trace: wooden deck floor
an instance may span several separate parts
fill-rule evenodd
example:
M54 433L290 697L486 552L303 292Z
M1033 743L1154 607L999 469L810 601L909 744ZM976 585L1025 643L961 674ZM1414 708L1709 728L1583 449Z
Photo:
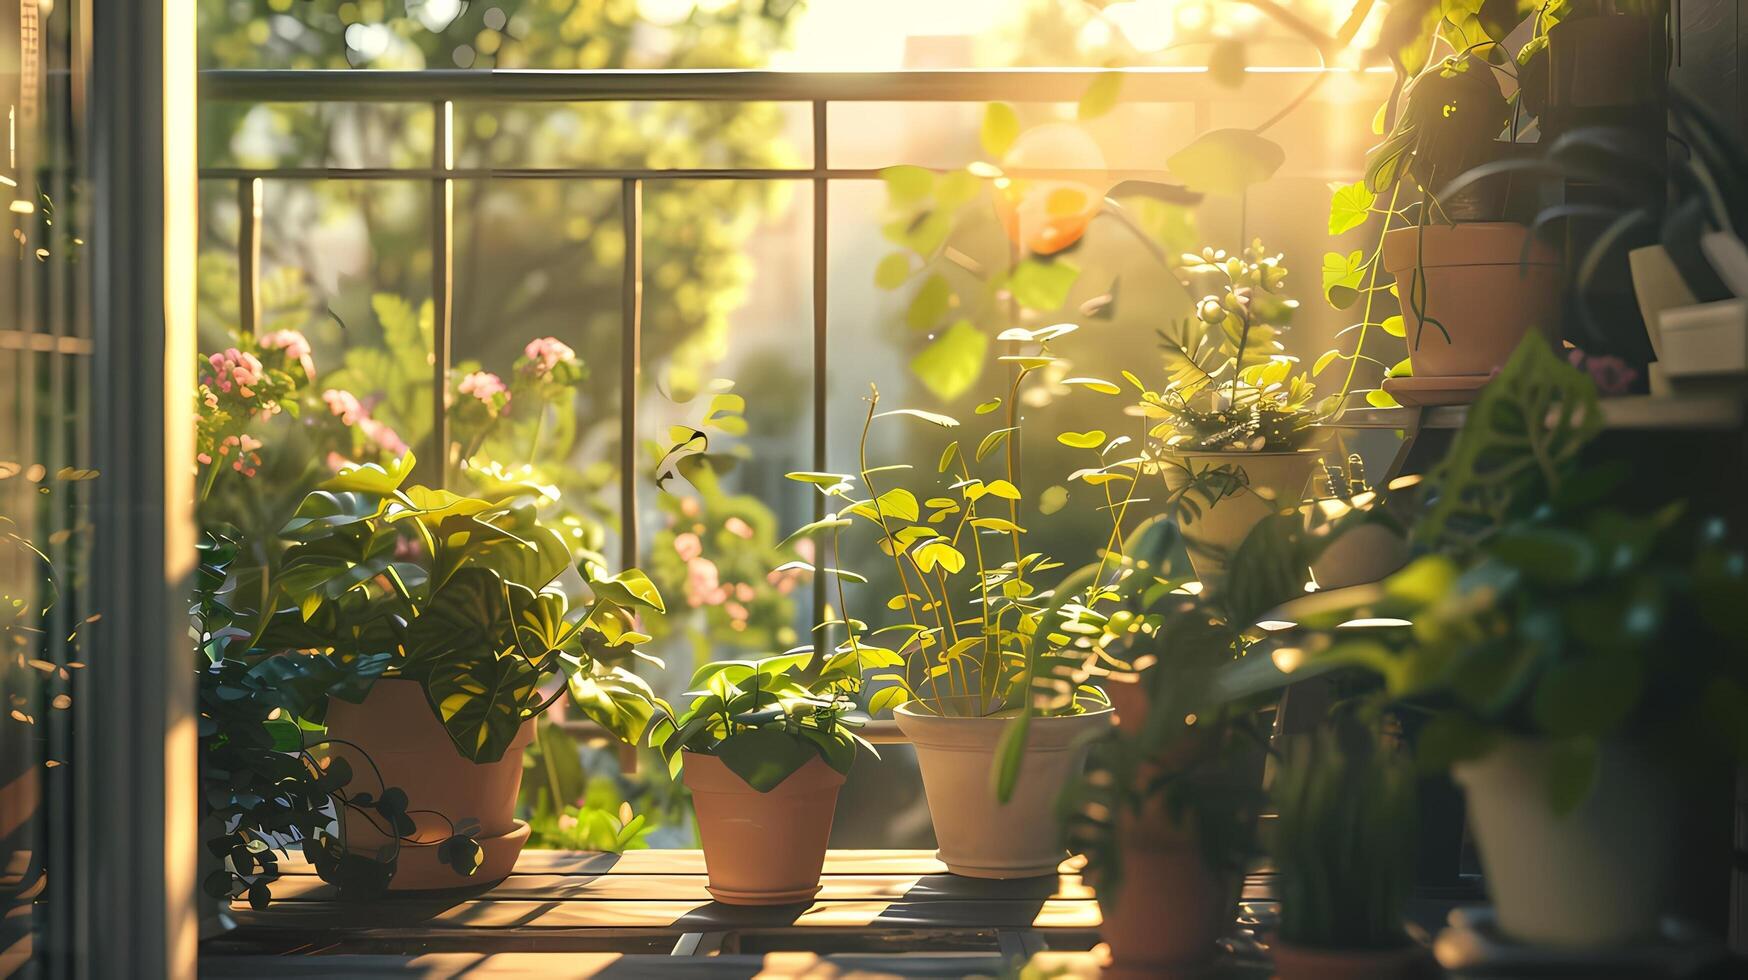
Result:
M781 977L1009 975L1031 959L1050 976L1099 976L1099 906L1072 858L1052 877L1015 881L982 881L951 876L929 851L835 851L828 855L820 894L810 903L778 908L739 908L716 903L706 894L703 857L699 851L649 850L619 854L525 851L510 878L488 887L362 902L344 901L302 861L286 861L269 910L234 909L237 928L204 944L201 975L217 977L271 976L582 977ZM1232 958L1228 976L1261 977L1268 973L1242 955Z

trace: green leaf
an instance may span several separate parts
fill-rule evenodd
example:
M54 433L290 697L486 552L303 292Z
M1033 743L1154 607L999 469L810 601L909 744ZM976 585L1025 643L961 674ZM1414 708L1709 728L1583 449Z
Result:
M1312 376L1315 377L1321 374L1328 365L1341 355L1340 350L1332 349L1321 354L1314 364L1312 371Z
M1323 289L1328 302L1337 309L1345 309L1355 303L1364 275L1364 257L1361 250L1356 249L1345 257L1335 251L1324 254L1321 273Z
M994 411L1000 407L1003 401L999 396L978 404L974 409L975 413L980 415L987 414Z
M944 209L956 208L972 200L976 197L981 185L977 177L965 170L953 170L939 176L935 194L937 205Z
M425 685L426 693L444 727L461 755L473 762L488 763L501 759L524 721L522 709L536 694L541 675L519 657L498 657L463 650L460 655L436 664L429 672Z
M953 297L951 286L943 276L936 273L928 276L919 287L906 312L906 323L913 330L925 330L932 328L950 308Z
M946 402L957 399L977 383L983 371L988 344L987 337L967 320L959 320L914 357L909 364L910 370L936 398Z
M779 544L779 548L786 548L797 540L824 531L850 526L853 522L848 519L834 516L811 522L800 527L790 534Z
M1278 144L1247 129L1219 129L1207 132L1169 158L1167 164L1172 173L1193 189L1208 193L1236 196L1252 185L1268 179L1285 163L1285 152Z
M1016 302L1024 308L1042 311L1051 311L1062 307L1079 275L1079 268L1063 259L1048 261L1029 258L1022 261L1013 271L1009 278L1008 287Z
M878 499L878 510L884 516L908 522L918 520L919 510L917 499L911 491L903 488L893 488L881 494Z
M1061 383L1067 386L1078 387L1108 395L1115 395L1121 393L1121 388L1114 383L1102 379L1087 377L1065 378Z
M1217 42L1208 60L1209 74L1216 84L1225 88L1234 89L1241 87L1246 77L1247 52L1245 43L1240 40L1228 38Z
M914 547L910 553L919 570L926 573L939 566L949 573L955 574L964 568L966 557L944 539L936 538Z
M785 478L793 481L811 484L823 488L835 488L851 484L854 479L852 475L826 472L807 471L786 472Z
M732 771L739 775L748 786L761 793L768 792L777 786L818 754L814 745L798 736L791 735L778 728L757 728L733 734L718 743L713 753Z
M980 129L980 142L984 152L997 161L1006 155L1019 135L1020 126L1017 114L1012 106L1003 102L992 102L986 106Z
M1059 511L1068 503L1069 497L1068 489L1059 485L1053 485L1045 488L1039 499L1038 508L1040 513L1047 516Z
M970 520L969 524L980 529L994 531L1002 533L1025 533L1025 529L1006 519L994 517L984 517Z
M1584 581L1596 568L1598 557L1595 548L1582 533L1559 528L1531 526L1504 530L1488 544L1487 550L1495 557L1521 572L1533 582L1552 585L1575 585Z
M998 801L1004 804L1008 802L1017 783L1027 741L1032 714L1028 707L1005 726L999 738L991 773L992 789Z
M1329 214L1328 228L1331 235L1339 235L1358 227L1367 221L1376 198L1374 192L1362 180L1339 187L1332 196Z
M654 716L656 701L653 692L642 679L621 667L606 667L597 664L592 671L578 671L567 679L568 692L573 703L583 714L619 739L629 744L638 744Z
M1116 106L1123 79L1119 72L1106 72L1096 77L1082 96L1077 106L1077 118L1082 121L1092 120L1108 113Z
M606 599L623 607L643 607L665 613L665 606L657 588L644 572L633 567L606 579L588 578L588 583L598 598Z
M1103 430L1095 429L1085 432L1066 431L1057 435L1057 441L1066 446L1083 449L1096 449L1103 445L1107 437Z
M1393 315L1388 317L1379 324L1380 329L1391 336L1399 338L1406 338L1406 328L1402 315Z
M975 455L976 461L981 461L1005 443L1016 427L1006 427L989 432L980 443Z
M1587 739L1570 739L1555 744L1549 757L1547 774L1550 805L1555 815L1563 817L1573 812L1589 795L1594 784L1598 762L1598 747L1594 741Z
M408 451L385 468L375 463L346 466L338 474L319 485L318 489L338 493L353 492L387 496L398 490L411 473L416 461L413 453Z
M1591 654L1562 661L1546 671L1537 685L1530 706L1536 722L1551 735L1600 737L1611 733L1626 720L1638 704L1644 681L1643 667L1631 654Z
M1388 369L1384 375L1388 378L1400 378L1413 376L1412 364L1410 358L1404 358Z
M960 423L955 419L947 415L915 409L896 409L878 413L874 418L881 418L893 416L909 416L945 428L957 427Z
M983 485L983 493L988 495L1010 500L1017 500L1021 499L1020 491L1009 481L1002 479L998 479Z
M889 200L895 204L914 204L927 198L934 186L935 176L933 172L922 167L907 165L890 166L879 172L886 187Z
M899 287L908 279L911 272L911 257L902 252L893 252L883 257L876 267L874 278L876 285L885 289L893 289Z

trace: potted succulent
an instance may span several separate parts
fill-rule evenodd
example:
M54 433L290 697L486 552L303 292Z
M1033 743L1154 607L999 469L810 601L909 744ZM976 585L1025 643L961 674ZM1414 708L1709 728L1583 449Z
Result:
M838 794L860 745L878 753L853 730L861 724L854 696L859 690L863 661L854 650L817 664L809 650L752 661L722 661L705 664L694 676L686 709L655 721L650 738L692 793L709 878L708 891L717 901L734 905L781 905L808 901L817 893Z
M388 889L439 889L508 875L529 831L512 813L522 770L520 749L531 739L534 719L567 690L578 709L621 739L639 739L658 704L647 686L625 667L643 636L635 627L639 610L662 610L661 597L636 569L611 576L588 562L577 568L592 596L577 610L556 580L570 568L570 548L559 533L541 523L530 500L538 488L504 484L492 496L468 497L404 483L413 463L410 454L387 468L373 464L348 467L306 497L281 533L290 542L272 573L248 578L260 601L243 636L229 635L223 651L283 698L283 715L298 725L292 739L326 728L315 744L326 782L349 795L338 837L324 838L311 856L319 869L364 861L376 864ZM312 673L307 665L318 657L324 670Z
M1416 739L1423 764L1450 768L1463 789L1500 929L1519 941L1568 947L1618 944L1656 935L1675 888L1685 777L1728 765L1742 751L1748 694L1748 640L1738 612L1748 600L1748 564L1724 541L1721 522L1693 519L1680 502L1632 514L1602 503L1628 476L1621 466L1582 467L1581 447L1595 428L1596 398L1588 380L1535 341L1527 341L1475 408L1445 463L1429 477L1434 502L1415 526L1418 538L1441 547L1365 593L1349 592L1301 621L1312 628L1364 620L1373 628L1336 630L1317 660L1360 665L1382 677L1385 695L1432 713ZM1666 658L1671 649L1683 651L1678 667Z
M1281 904L1279 929L1273 944L1276 970L1282 980L1391 980L1408 976L1425 953L1405 932L1403 916L1415 861L1416 774L1409 754L1379 720L1365 721L1350 710L1339 710L1314 733L1289 738L1271 791L1277 815L1267 842L1278 873Z
M1270 255L1256 241L1240 255L1209 249L1183 256L1181 272L1192 286L1213 284L1196 306L1194 317L1160 331L1170 380L1160 392L1147 389L1130 376L1141 392L1140 413L1155 421L1148 434L1155 464L1168 489L1164 509L1175 516L1187 542L1191 562L1207 587L1216 584L1233 550L1268 514L1298 506L1318 453L1306 447L1318 416L1311 402L1313 386L1278 339L1297 303L1281 296L1287 274L1279 255Z
M1379 254L1373 256L1394 279L1413 376L1384 384L1385 392L1423 404L1471 400L1475 390L1508 358L1523 336L1534 331L1558 337L1560 290L1559 254L1511 216L1519 209L1510 180L1478 180L1455 192L1445 187L1464 173L1513 154L1516 144L1499 141L1511 120L1511 110L1491 66L1475 53L1463 52L1432 64L1409 84L1402 112L1389 136L1370 155L1364 180L1368 193L1391 199ZM1395 225L1397 213L1412 219Z

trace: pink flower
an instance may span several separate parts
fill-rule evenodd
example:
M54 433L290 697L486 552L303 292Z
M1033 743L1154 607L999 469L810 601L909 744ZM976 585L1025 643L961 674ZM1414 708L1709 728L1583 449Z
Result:
M360 420L359 425L367 439L378 448L381 452L396 456L404 455L409 448L391 427L375 419L367 417Z
M727 599L727 591L720 585L718 567L708 559L700 557L690 560L687 564L687 580L685 584L685 594L688 604L694 607L709 605L719 605Z
M749 615L748 610L738 602L729 601L723 607L730 620L730 627L737 631L743 631L747 628Z
M358 398L350 392L338 389L327 389L322 394L322 398L332 415L338 418L346 425L354 425L367 418L368 414Z
M508 394L508 387L499 376L489 372L477 371L465 376L458 385L459 393L470 395L483 402L488 402L497 394Z
M700 504L695 498L689 497L681 498L680 505L681 513L688 517L696 517L700 512Z
M734 596L736 600L743 603L752 602L756 597L756 591L750 583L742 582L734 585Z
M729 532L743 539L751 539L754 535L754 530L742 519L737 516L730 516L724 523L724 528Z
M311 345L301 332L287 329L271 332L258 338L257 344L264 350L282 350L287 358L297 362L303 367L306 377L313 380L315 376Z
M701 556L702 552L701 542L697 535L690 532L685 532L674 536L673 547L683 562L690 562Z
M213 369L212 384L220 391L228 393L238 387L244 397L253 397L252 387L260 383L265 375L263 366L256 356L233 347L209 356L208 361Z
M1590 355L1579 349L1568 350L1568 359L1571 364L1587 372L1600 394L1607 396L1627 394L1640 374L1637 370L1621 358L1607 355Z
M572 348L553 337L543 337L530 341L526 346L524 352L526 360L522 367L525 372L537 378L543 379L550 378L553 372L559 364L575 360L576 355Z

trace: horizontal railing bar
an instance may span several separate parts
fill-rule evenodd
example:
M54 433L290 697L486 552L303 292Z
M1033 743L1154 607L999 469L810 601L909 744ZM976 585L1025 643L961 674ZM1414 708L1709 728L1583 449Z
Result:
M439 99L462 101L726 101L830 102L1077 101L1094 79L1114 71L1124 75L1122 99L1134 102L1176 102L1237 96L1200 65L1116 69L944 69L859 72L804 72L726 69L598 70L541 70L211 69L200 72L200 96L209 101L278 102L428 102ZM1279 78L1300 86L1303 78L1325 71L1343 75L1372 74L1389 69L1354 70L1288 66L1246 68L1255 85Z
M359 179L370 180L429 180L441 177L462 180L516 179L681 180L870 180L882 178L882 168L779 169L775 168L620 168L579 167L495 168L460 168L441 170L428 167L389 168L297 167L206 167L199 170L199 178L232 180L253 178L295 180ZM1019 168L1003 171L1007 176L1030 179L1075 179L1118 182L1131 179L1161 180L1170 177L1166 170L1110 169L1057 169L1049 170Z

